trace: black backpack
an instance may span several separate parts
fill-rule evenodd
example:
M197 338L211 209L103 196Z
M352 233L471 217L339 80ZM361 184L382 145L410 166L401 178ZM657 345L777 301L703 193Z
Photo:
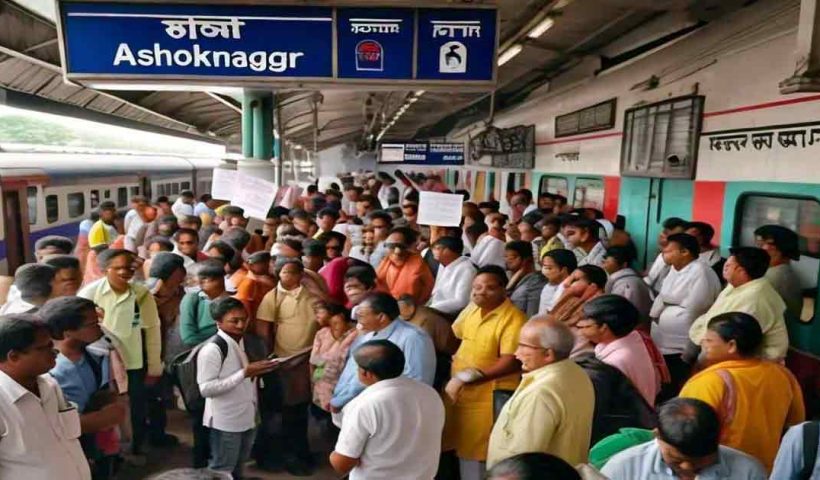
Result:
M818 422L810 421L803 426L803 451L804 465L799 477L802 480L810 480L815 466L817 455L820 431L820 425Z
M181 394L183 401L188 412L200 412L204 410L205 404L205 399L201 394L197 380L197 360L198 354L205 345L212 343L217 345L221 354L221 358L223 362L227 355L228 349L228 345L226 340L217 334L193 348L180 353L173 358L168 368L170 375Z

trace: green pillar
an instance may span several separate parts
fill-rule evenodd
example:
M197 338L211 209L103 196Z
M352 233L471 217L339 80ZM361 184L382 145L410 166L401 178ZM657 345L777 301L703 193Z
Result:
M274 97L272 92L245 90L243 93L242 104L242 152L245 159L239 163L239 170L273 181L274 177L274 166L271 160L273 153L273 131Z

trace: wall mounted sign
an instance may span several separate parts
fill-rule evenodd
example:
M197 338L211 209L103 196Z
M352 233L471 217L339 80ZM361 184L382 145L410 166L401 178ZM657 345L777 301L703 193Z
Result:
M464 165L465 147L463 143L386 143L381 145L379 163L388 163L437 166L444 165Z
M496 8L462 8L434 9L205 4L128 3L117 1L77 1L59 0L59 26L63 72L68 79L84 83L160 84L165 85L217 84L223 87L298 83L301 87L360 84L396 87L397 83L413 87L433 88L458 82L460 89L488 89L495 85L498 22Z

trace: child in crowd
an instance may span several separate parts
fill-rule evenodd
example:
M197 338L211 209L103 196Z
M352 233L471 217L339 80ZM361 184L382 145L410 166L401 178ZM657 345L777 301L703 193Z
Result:
M313 386L313 403L324 411L329 412L329 404L333 391L346 361L348 352L357 335L348 310L341 306L334 304L326 304L321 309L317 308L317 324L325 320L318 317L328 314L327 325L316 333L310 360L311 375Z

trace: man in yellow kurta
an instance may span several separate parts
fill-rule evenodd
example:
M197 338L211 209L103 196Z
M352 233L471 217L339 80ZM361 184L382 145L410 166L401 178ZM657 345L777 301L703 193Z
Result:
M761 354L764 359L777 360L785 358L789 344L788 336L784 316L786 305L778 293L764 276L768 268L769 260L768 254L762 249L751 247L731 248L731 255L725 264L723 274L728 283L727 287L722 291L710 309L704 314L697 318L690 328L689 337L694 344L700 344L707 329L710 320L720 314L730 312L741 312L749 314L759 322L763 333L763 340Z
M758 321L746 313L730 312L711 318L701 343L706 361L712 365L691 378L682 389L680 396L702 400L715 409L721 422L720 444L739 450L756 458L770 471L779 447L782 432L790 426L802 422L805 418L805 408L800 387L794 376L783 365L754 357L762 344L764 336Z
M571 465L587 463L595 402L595 393L591 380L582 368L569 358L573 349L575 338L571 330L561 322L533 318L522 328L515 356L521 363L525 373L517 390L501 411L490 436L487 464L490 469L501 460L523 453L534 452L548 453L561 458Z
M465 308L453 324L453 331L462 342L453 359L452 378L446 387L445 403L446 415L443 446L443 451L454 450L459 460L460 476L462 480L478 480L483 478L489 438L493 423L493 391L498 390L514 391L520 380L520 365L513 356L517 348L520 331L527 319L525 314L516 308L506 296L506 275L502 268L494 265L479 269L473 283L471 295L472 303Z

